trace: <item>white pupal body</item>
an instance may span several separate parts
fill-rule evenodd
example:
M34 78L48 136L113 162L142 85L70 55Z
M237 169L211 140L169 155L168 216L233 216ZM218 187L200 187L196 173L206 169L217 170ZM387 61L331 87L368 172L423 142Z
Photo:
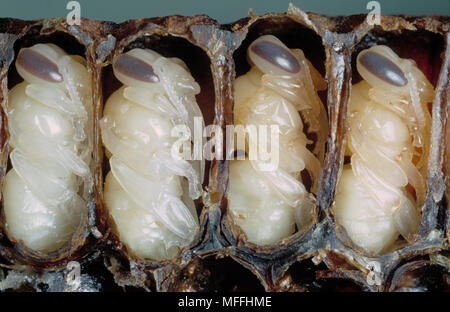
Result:
M114 64L114 74L124 85L112 94L105 105L101 125L103 143L106 147L111 169L105 180L104 197L109 213L116 226L116 233L133 254L143 259L161 261L174 258L179 255L180 250L191 243L199 229L198 218L193 200L201 196L204 162L200 160L187 160L173 157L171 150L178 137L171 135L176 125L185 125L193 134L194 118L198 117L203 131L204 124L202 114L194 96L200 92L200 88L180 59L166 58L151 50L134 49L124 54L120 55Z
M10 138L10 159L13 167L7 174L3 186L3 203L7 233L11 240L20 242L28 248L37 252L48 252L55 251L69 241L87 212L87 206L85 201L92 187L92 177L90 168L92 147L92 85L91 78L81 57L68 55L60 48L52 44L37 44L29 48L25 48L20 51L16 63L16 68L25 81L11 89L8 96L8 123Z
M312 181L312 191L316 189L325 140L327 133L327 121L325 109L316 91L326 89L326 82L304 56L302 50L290 50L274 36L261 36L248 47L248 59L254 64L248 73L237 78L234 84L234 114L235 126L256 126L257 132L260 126L278 126L278 145L272 145L271 136L267 133L267 147L263 150L278 149L279 160L277 168L267 170L267 162L260 153L259 144L265 141L247 134L245 151L248 157L244 160L237 159L231 162L228 194L230 210L236 223L246 234L248 241L260 245L273 244L293 234L296 226L300 229L311 222L314 201L302 182L301 171L307 169ZM318 139L313 153L305 146L310 143L304 132L304 126L300 113L309 126L309 131L317 134ZM257 157L252 156L252 150L258 150Z
M387 46L375 46L360 53L357 64L359 72L365 79L353 86L349 106L349 128L346 154L351 156L351 165L346 165L339 180L335 201L335 212L338 223L344 227L349 237L355 244L372 253L377 254L387 251L401 234L405 239L410 240L413 234L417 231L420 220L420 207L423 203L425 194L426 163L430 135L431 117L427 108L427 103L432 101L434 94L433 88L424 75L412 61L400 58ZM414 190L414 194L407 190L408 183Z

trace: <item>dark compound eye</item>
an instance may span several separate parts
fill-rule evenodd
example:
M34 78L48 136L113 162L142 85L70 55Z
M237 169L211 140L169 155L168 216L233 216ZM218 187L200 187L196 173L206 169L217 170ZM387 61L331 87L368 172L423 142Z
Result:
M57 64L52 61L43 55L31 49L22 49L18 55L17 62L24 70L37 77L46 81L58 83L64 81L63 76L59 73Z
M384 56L376 52L369 51L360 54L358 61L364 68L375 76L389 84L399 87L405 86L408 82L408 81L403 72L397 65L390 60Z
M289 73L294 74L300 72L300 66L297 60L292 53L283 46L271 41L265 40L258 40L251 45L248 58L249 58L251 62L251 54L258 56L273 65Z
M114 65L114 70L119 72L122 74L134 79L146 82L154 83L159 82L159 77L155 73L152 66L136 57L127 54L123 54L119 56Z

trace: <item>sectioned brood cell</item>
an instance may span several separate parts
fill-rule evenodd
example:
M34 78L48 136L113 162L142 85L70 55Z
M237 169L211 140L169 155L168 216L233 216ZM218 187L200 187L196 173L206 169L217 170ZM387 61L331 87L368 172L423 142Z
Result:
M153 263L157 266L178 259L182 251L188 249L202 231L200 218L202 211L202 196L209 177L209 161L198 159L172 159L171 149L177 139L171 134L177 125L185 125L194 136L194 126L199 123L201 137L206 124L211 124L214 117L214 89L211 76L209 59L203 51L186 39L162 32L142 31L132 32L118 36L118 45L111 59L111 65L102 70L104 103L103 112L99 125L106 154L103 161L104 188L102 195L111 229L111 241L129 258L142 263ZM136 219L126 217L126 206L135 210ZM202 149L206 138L200 138L200 146L189 146ZM193 137L189 144L194 143Z
M397 230L410 242L417 240L421 215L420 211L425 202L427 167L430 147L432 122L431 107L435 94L434 90L440 70L440 55L443 48L443 41L440 35L424 31L414 34L414 43L411 39L412 33L405 31L401 35L375 30L367 34L358 45L353 53L353 70L354 76L348 111L349 126L347 136L347 146L343 172L339 178L346 180L340 183L336 192L334 213L339 224L339 218L362 218L362 216L344 213L344 204L348 208L351 203L343 204L346 185L353 187L359 187L348 172L358 175L368 174L363 184L375 183L378 187L366 185L372 192L362 192L379 204L385 203L392 210L398 200L401 209L395 212L391 221L382 221L398 225ZM352 236L370 253L383 253L403 245L401 239L394 242L399 235L385 228L382 235L392 235L376 242L379 237L371 235L371 243L362 241L364 234L346 233ZM393 147L398 145L400 141L411 142L409 153L403 149L397 155ZM362 83L360 74L366 79ZM369 144L371 137L375 142ZM393 200L388 204L389 198Z
M230 163L230 177L227 196L228 200L227 212L222 225L227 239L238 245L244 244L254 252L271 253L295 242L316 222L318 213L314 195L317 195L318 182L325 149L325 142L328 135L328 121L325 101L327 84L323 77L325 72L324 67L325 55L320 36L309 28L285 16L277 15L267 15L237 22L234 26L234 31L246 33L245 39L234 53L236 76L233 86L234 102L235 149L243 149L237 147L241 127L256 126L280 126L279 168L273 172L263 172L252 165L255 161L249 160L252 147L258 148L257 137L254 141L247 133L244 158L241 151L234 155L234 159ZM273 193L274 203L278 200L285 201L284 205L278 206L284 217L279 219L283 224L267 224L270 214L262 213L264 206L270 207L272 202L266 197ZM274 229L277 234L273 237L266 236L270 229ZM289 180L290 189L279 189ZM254 187L254 194L250 190L246 193L242 190ZM274 146L265 146L268 151ZM266 180L269 184L259 185ZM301 206L306 209L294 209ZM262 222L259 226L257 220Z
M92 214L96 209L93 181L93 123L94 115L92 70L88 62L89 55L86 40L90 35L86 28L75 34L68 31L64 22L58 20L44 28L41 22L31 23L17 34L9 51L14 51L15 58L9 67L7 81L9 90L7 100L3 102L3 114L7 121L3 125L8 140L4 150L9 157L3 159L6 175L2 181L2 225L5 236L4 240L6 257L13 263L17 261L39 268L54 270L68 261L79 258L86 254L95 242L90 232L90 225L96 222ZM9 31L14 32L13 26Z

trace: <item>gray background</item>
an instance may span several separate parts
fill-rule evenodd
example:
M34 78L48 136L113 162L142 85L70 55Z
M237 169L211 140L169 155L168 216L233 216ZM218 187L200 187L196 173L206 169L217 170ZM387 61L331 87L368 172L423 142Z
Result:
M145 17L151 17L178 14L185 15L206 14L222 23L227 23L248 16L248 8L252 8L255 13L260 14L271 12L286 12L289 2L304 10L329 15L347 15L361 13L369 13L365 6L370 0L229 0L77 0L81 5L81 16L93 19L114 21L119 22L129 19ZM25 19L36 19L66 16L69 11L65 9L69 0L0 0L0 17L9 17ZM381 14L430 15L450 15L450 0L379 0L381 7Z

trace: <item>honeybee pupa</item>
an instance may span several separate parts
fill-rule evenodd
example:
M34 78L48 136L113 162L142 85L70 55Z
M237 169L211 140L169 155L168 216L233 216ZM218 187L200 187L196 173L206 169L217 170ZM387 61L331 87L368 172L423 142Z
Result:
M335 200L337 221L342 225L353 242L369 252L379 254L392 247L400 234L407 240L416 232L420 221L420 209L425 197L426 160L428 154L431 118L426 104L433 99L434 91L432 86L413 61L399 58L391 49L385 46L375 46L360 53L357 59L357 68L364 80L353 86L349 107L350 112L348 148L346 153L351 156L351 164L345 167L339 182ZM408 183L414 191L407 188Z
M246 136L246 151L249 157L244 160L232 160L230 168L229 207L235 221L247 235L248 241L260 245L271 244L289 236L295 231L295 226L302 228L312 220L314 201L304 186L300 172L307 169L312 181L312 190L316 191L324 145L324 136L327 132L326 112L316 90L323 89L324 83L323 79L313 66L306 59L301 50L288 48L275 36L267 35L258 38L248 47L247 56L250 63L254 64L248 73L236 79L234 84L235 112L235 125L247 127L256 126L278 126L278 138L269 138L265 141L251 135ZM269 149L278 149L279 161L276 168L267 170L263 166L267 163L259 153L255 156L250 155L252 150L257 150L262 141L270 144L275 142L280 144L262 148ZM305 148L310 142L303 131L304 126L301 115L309 125L309 131L317 133L318 140L314 153ZM258 131L257 136L264 134Z
M19 52L16 64L17 72L26 80L10 89L7 114L11 149L10 159L13 167L8 173L3 186L5 221L9 238L22 244L33 251L46 253L56 251L70 241L87 211L86 198L91 190L92 180L90 169L92 146L90 131L92 119L92 110L91 80L87 69L79 62L79 58L69 55L53 44L37 44Z
M110 215L114 221L119 238L128 248L128 252L144 260L161 261L174 258L179 255L181 249L190 244L199 229L198 218L193 200L201 196L204 161L177 159L170 152L176 140L171 134L177 125L183 125L193 130L194 118L201 119L200 125L204 127L202 114L194 96L201 90L181 60L168 59L151 50L133 49L119 56L113 66L114 74L124 85L112 94L105 105L103 117L100 123L103 142L107 150L111 169L106 178L105 184L104 199Z

